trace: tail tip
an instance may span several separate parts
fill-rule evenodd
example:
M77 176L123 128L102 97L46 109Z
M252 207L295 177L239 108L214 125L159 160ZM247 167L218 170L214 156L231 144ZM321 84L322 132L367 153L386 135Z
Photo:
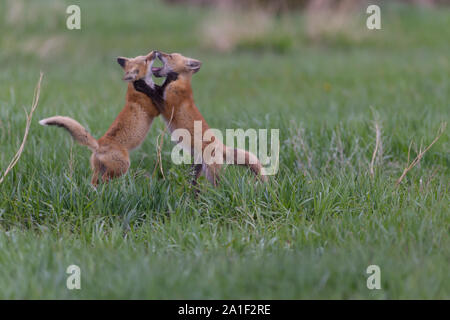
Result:
M47 119L43 119L39 121L39 124L43 126L47 126Z

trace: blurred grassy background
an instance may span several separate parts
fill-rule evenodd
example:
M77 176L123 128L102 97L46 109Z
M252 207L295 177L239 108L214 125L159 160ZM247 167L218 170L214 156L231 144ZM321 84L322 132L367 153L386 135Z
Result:
M137 0L129 1L1 1L0 6L0 131L0 169L5 168L21 143L25 121L23 107L29 108L40 69L45 73L40 102L22 158L0 187L0 298L448 298L449 231L449 141L447 131L398 189L394 184L406 164L410 141L414 158L421 143L430 143L442 122L449 120L450 82L450 11L447 5L412 5L408 2L381 1L382 31L366 30L366 1L318 1L295 8L269 5L237 6L230 1L217 6ZM185 54L204 61L201 71L192 78L196 103L212 128L280 128L280 172L267 186L255 185L250 175L239 169L228 168L220 186L215 190L203 182L201 197L195 200L189 190L188 166L174 166L170 161L171 144L165 138L163 158L166 180L159 175L149 179L155 164L156 137L164 128L162 120L156 120L145 143L132 154L131 173L95 191L90 188L89 150L74 144L63 130L38 126L38 119L57 114L70 116L83 123L96 138L104 133L123 106L126 88L116 56L138 56L154 49ZM65 268L75 262L82 270L82 291L67 291ZM371 264L381 265L383 291L367 290L365 268ZM368 169L375 141L374 120L382 126L382 153L377 157L375 178L371 178ZM81 9L81 30L66 30L67 5L78 4Z

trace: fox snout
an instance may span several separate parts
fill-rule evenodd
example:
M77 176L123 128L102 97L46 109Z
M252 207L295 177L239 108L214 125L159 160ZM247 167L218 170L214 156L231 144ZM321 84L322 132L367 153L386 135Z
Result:
M123 80L126 81L133 81L137 78L138 72L138 70L134 70L129 72L128 72L124 75Z
M152 51L146 56L146 60L148 61L152 61L156 59L157 57L157 53L159 52L154 50Z

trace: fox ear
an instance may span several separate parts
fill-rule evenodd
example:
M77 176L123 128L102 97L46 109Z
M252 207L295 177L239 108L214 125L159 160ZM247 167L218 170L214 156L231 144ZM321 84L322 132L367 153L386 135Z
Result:
M202 64L202 62L198 60L192 59L188 59L187 63L186 61L186 66L194 73L198 72L199 71Z
M118 57L117 60L118 64L123 68L125 68L126 62L130 59L123 57Z

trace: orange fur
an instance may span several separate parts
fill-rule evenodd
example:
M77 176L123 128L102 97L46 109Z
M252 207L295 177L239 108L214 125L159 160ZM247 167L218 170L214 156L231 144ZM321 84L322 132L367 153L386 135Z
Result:
M170 73L177 73L177 79L169 83L165 88L163 93L164 103L164 109L161 114L169 125L171 131L181 128L186 129L190 132L192 138L194 135L194 121L201 121L202 125L202 136L209 127L207 123L195 104L191 84L192 75L198 71L201 66L201 62L197 60L185 57L178 53L169 54L157 52L157 56L162 60L164 66L155 72L155 76L166 76ZM215 150L222 150L224 160L226 157L227 153L231 153L231 157L236 163L237 154L241 154L245 160L243 165L247 166L264 181L267 180L262 167L256 156L242 149L233 149L226 146L215 137L210 141L203 141L200 152L203 156L203 152L207 146L214 142L216 143ZM194 185L200 173L204 173L207 179L216 186L221 167L221 163L214 163L208 164L204 163L200 166L194 166ZM193 152L194 146L194 139L191 139L191 149ZM256 163L251 163L250 159Z
M132 81L144 77L155 56L152 51L148 56L140 56L132 59L124 58L119 58L118 61L124 69L125 73L124 80L129 81L128 86L125 106L111 125L107 131L100 139L96 140L77 122L71 118L58 116L45 119L39 122L43 125L54 125L62 127L69 131L74 139L80 144L88 146L93 152L90 160L93 171L91 183L96 186L100 177L105 182L112 178L120 176L127 172L130 164L129 151L139 146L147 135L154 118L158 116L159 112L152 100L144 94L135 90Z

